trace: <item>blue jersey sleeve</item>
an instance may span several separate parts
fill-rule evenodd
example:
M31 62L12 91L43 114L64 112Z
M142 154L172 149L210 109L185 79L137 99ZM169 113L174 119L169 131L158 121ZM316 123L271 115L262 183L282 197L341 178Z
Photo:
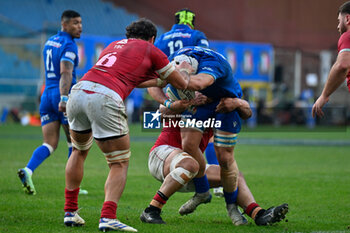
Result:
M77 60L78 58L77 52L77 48L76 44L72 43L67 43L65 47L62 52L61 56L60 61L67 61L71 62L74 66L79 63L78 62Z
M206 59L202 59L199 65L197 73L205 73L213 76L215 80L219 79L220 78L226 77L227 73L227 71L223 65L221 64L219 60L209 57Z

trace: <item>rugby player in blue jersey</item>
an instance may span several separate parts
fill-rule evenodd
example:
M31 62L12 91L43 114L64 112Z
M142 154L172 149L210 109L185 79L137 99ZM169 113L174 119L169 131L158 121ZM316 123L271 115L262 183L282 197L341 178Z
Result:
M198 30L194 30L195 22L195 16L194 12L186 8L180 10L175 13L175 23L171 30L160 36L155 43L155 46L162 50L168 57L182 48L188 46L199 46L209 48L209 43L204 33ZM214 164L218 165L218 161L217 161L213 143L214 142L210 141L205 151L205 155L209 164ZM222 187L213 188L214 194L217 196L223 196L223 192Z
M209 47L209 43L204 33L200 31L194 29L195 21L195 14L191 10L184 8L186 9L182 9L175 13L175 23L170 31L167 32L160 36L155 43L155 46L162 50L168 57L178 50L184 47L189 46L194 46Z
M68 146L68 158L72 150L71 140L69 134L69 128L67 118L65 115L68 96L71 86L76 83L76 68L79 62L77 45L73 39L80 38L82 30L82 20L79 13L71 10L65 10L61 16L61 30L55 35L49 38L45 45L43 52L45 71L45 89L41 98L40 111L43 139L43 144L35 149L26 167L18 170L18 175L22 183L25 193L35 195L36 191L32 179L32 175L36 168L47 158L52 154L57 147L59 139L61 124L66 135Z
M169 58L180 56L188 56L190 61L194 63L198 63L198 67L195 71L192 65L186 62L179 63L177 67L181 72L190 76L190 80L187 89L200 92L211 99L211 103L196 107L196 112L191 112L187 111L184 115L198 122L204 122L210 118L220 122L220 126L215 127L214 132L214 144L221 170L221 183L223 187L226 206L229 215L235 225L241 225L246 223L247 221L240 213L237 206L237 197L238 193L237 184L238 175L239 171L233 153L237 138L237 134L240 132L241 126L239 112L235 111L224 113L217 112L217 106L228 97L233 98L241 98L242 91L237 79L233 76L231 68L224 56L208 48L196 47L184 47L175 53ZM183 215L191 213L195 210L198 205L210 202L211 197L208 180L205 174L205 170L206 164L201 151L199 149L200 142L203 134L204 128L197 125L181 129L182 149L189 154L194 157L199 164L199 170L196 177L193 180L195 185L196 193L193 197L180 208L179 213ZM170 100L164 100L161 90L158 90L159 96L156 100L172 110Z

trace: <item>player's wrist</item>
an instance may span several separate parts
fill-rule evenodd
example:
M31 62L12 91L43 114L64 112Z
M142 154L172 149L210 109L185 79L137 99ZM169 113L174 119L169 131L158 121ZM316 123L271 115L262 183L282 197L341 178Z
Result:
M170 101L172 100L166 99L163 104L163 105L169 109L171 109L171 104L174 102Z
M68 99L68 96L66 95L61 95L60 99L60 103L61 102L67 103Z
M158 79L157 77L156 82L157 87L162 87L166 81L159 78Z

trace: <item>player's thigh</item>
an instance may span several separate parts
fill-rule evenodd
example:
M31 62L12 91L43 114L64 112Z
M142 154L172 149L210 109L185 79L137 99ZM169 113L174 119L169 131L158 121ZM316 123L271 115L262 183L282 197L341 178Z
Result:
M163 182L164 178L169 174L169 169L171 161L171 159L175 153L176 154L178 151L182 151L178 148L177 148L167 145L161 145L157 147L156 147L149 153L148 164L149 171L154 178L162 182Z
M99 139L94 138L97 144L103 153L105 153L122 150L126 150L130 149L130 141L129 134L124 135L120 136Z

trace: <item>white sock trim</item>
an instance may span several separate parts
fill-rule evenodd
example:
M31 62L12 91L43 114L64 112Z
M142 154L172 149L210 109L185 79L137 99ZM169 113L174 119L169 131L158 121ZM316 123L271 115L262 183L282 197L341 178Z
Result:
M51 155L52 152L53 153L54 150L52 146L46 143L43 143L42 145L48 148Z

